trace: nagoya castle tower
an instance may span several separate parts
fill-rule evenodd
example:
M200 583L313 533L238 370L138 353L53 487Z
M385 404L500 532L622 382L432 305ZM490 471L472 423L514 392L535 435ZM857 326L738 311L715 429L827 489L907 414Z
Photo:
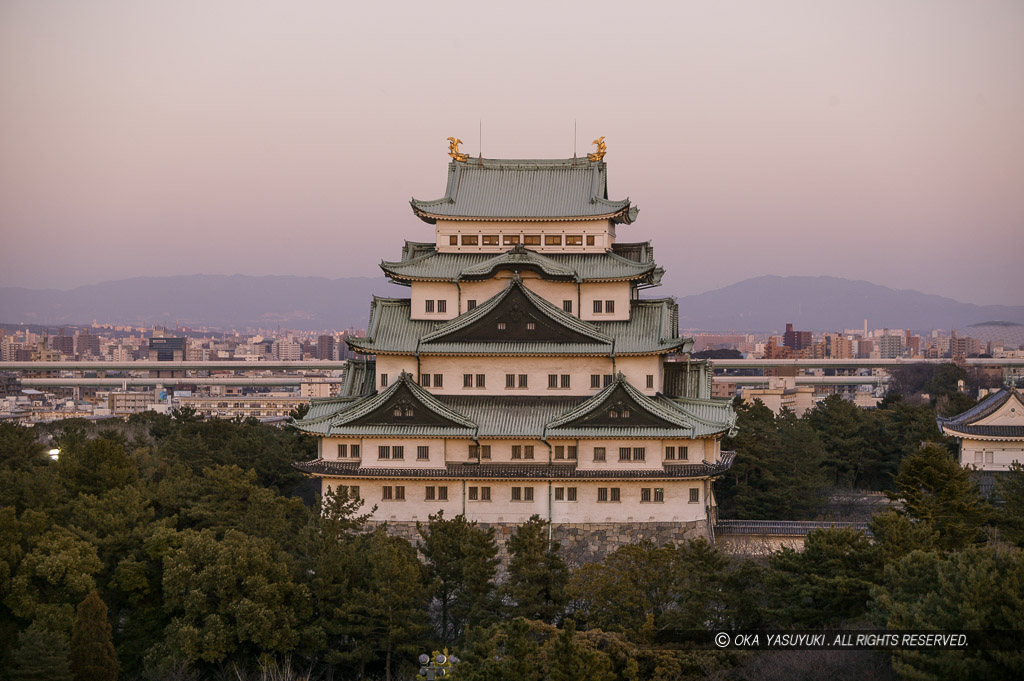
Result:
M408 288L407 297L373 298L366 337L347 340L363 358L348 363L340 397L314 401L298 428L319 438L319 458L294 464L299 470L322 479L323 489L345 487L362 498L373 519L401 526L442 510L447 518L460 514L484 524L515 524L537 515L552 521L556 534L571 526L570 539L591 530L629 524L628 536L673 539L707 533L714 506L712 482L730 468L734 454L720 451L720 438L736 427L730 402L711 399L711 368L685 357L693 341L678 334L678 306L672 298L640 298L640 290L658 285L664 271L655 262L650 242L622 242L616 237L636 220L638 209L627 199L608 199L604 139L587 159L515 160L468 158L452 138L445 194L437 200L411 200L414 215L435 228L431 242L406 242L398 260L380 263L391 281Z

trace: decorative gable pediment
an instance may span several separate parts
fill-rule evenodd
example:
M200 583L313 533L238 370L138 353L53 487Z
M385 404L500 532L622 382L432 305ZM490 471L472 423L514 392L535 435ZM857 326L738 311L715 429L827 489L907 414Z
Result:
M475 424L464 416L448 408L414 382L412 375L402 371L394 384L384 391L361 402L351 409L341 413L331 425L338 426L387 425L396 426L446 426L460 428L474 428Z
M516 276L509 287L483 305L462 315L443 327L423 338L423 343L440 342L526 342L605 343L611 346L611 341L588 324L569 314L560 310L527 289Z
M594 405L589 412L562 425L569 427L577 426L638 427L657 427L678 428L679 424L663 418L652 412L631 395L627 391L623 386L619 384L600 404Z

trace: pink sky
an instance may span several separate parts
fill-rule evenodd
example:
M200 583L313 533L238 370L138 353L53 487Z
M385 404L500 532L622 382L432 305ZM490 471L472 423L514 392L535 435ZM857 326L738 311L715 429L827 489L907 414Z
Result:
M579 154L599 135L607 136L611 198L631 197L641 210L638 223L620 229L620 240L653 240L671 293L696 293L762 274L836 275L944 295L972 303L1024 303L1024 2L944 1L756 2L586 3L375 3L176 0L172 2L5 0L0 7L0 286L67 287L130 276L205 273L341 276L379 275L378 260L398 258L402 239L431 240L432 228L411 215L408 198L436 198L443 194L449 134L465 139L464 150L478 154L478 122L482 119L485 157L571 157L574 118L578 123Z

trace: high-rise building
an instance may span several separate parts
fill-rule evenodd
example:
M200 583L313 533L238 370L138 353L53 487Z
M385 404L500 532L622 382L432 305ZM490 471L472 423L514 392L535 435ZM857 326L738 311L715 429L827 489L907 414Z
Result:
M799 351L808 348L812 345L813 341L812 333L807 331L795 331L792 323L787 323L785 332L783 336L783 346L791 348L795 351Z
M903 351L903 335L899 334L890 334L887 328L884 333L878 339L878 350L882 359L892 359L902 357Z
M334 336L328 335L320 335L317 340L316 358L322 360L331 360L335 359L335 348L336 342Z
M346 339L353 350L374 360L350 361L339 398L315 401L298 428L319 438L319 459L295 464L300 470L322 479L323 490L345 488L363 499L374 520L409 525L439 511L486 523L520 523L537 514L562 528L568 524L659 523L675 538L706 532L715 507L711 483L731 466L734 454L720 451L720 438L734 430L736 416L729 401L711 399L710 368L706 362L665 362L667 354L688 352L693 341L678 334L678 307L672 298L639 298L638 290L658 285L662 275L649 242L623 243L617 238L638 216L630 201L608 199L606 164L598 158L530 161L455 158L449 165L447 193L440 200L411 202L414 214L435 229L432 242L406 242L399 260L380 264L389 279L409 287L408 298L374 298L366 336Z

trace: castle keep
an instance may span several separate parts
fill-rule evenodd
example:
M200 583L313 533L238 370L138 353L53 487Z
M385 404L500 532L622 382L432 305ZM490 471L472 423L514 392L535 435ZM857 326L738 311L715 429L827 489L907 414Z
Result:
M440 511L486 524L516 524L536 514L552 521L558 534L587 527L644 529L646 523L670 540L673 528L705 534L714 509L713 480L730 468L733 454L720 450L720 438L736 427L730 402L711 399L711 367L685 358L693 341L678 334L678 307L673 299L640 297L640 291L659 285L662 274L650 242L621 242L617 231L630 228L638 212L629 199L609 200L603 147L586 159L506 160L465 157L453 141L445 194L437 200L411 200L413 213L435 229L433 242L405 242L400 259L380 263L392 282L409 288L407 297L373 299L366 337L349 339L350 347L364 358L348 363L340 398L314 400L298 428L319 438L319 458L294 464L299 470L322 479L323 489L343 487L363 498L374 520L406 524Z

